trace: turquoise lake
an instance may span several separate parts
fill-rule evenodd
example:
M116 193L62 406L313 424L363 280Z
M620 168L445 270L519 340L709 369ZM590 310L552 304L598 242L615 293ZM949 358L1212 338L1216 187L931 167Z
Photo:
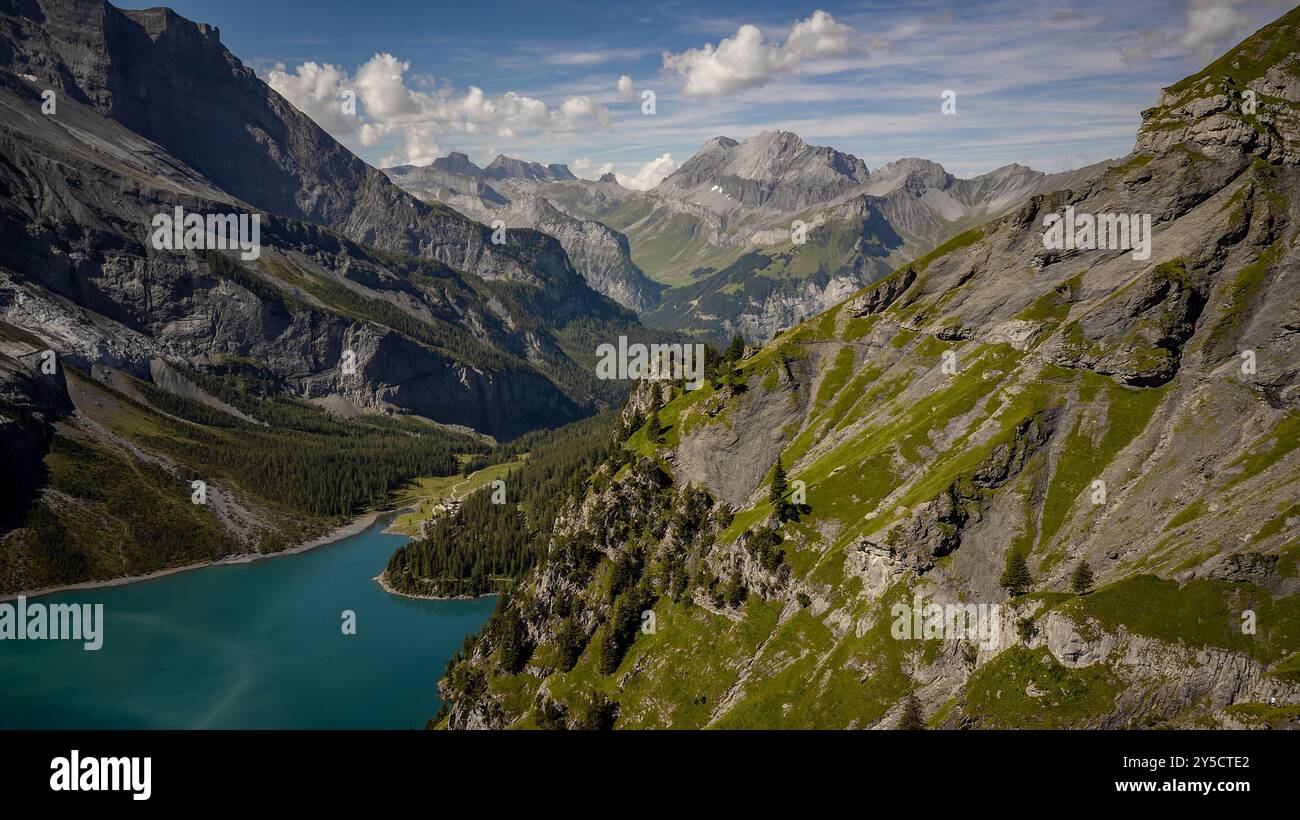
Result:
M85 652L80 641L0 640L0 728L422 728L440 705L435 686L447 661L461 646L466 635L479 630L494 609L495 599L424 601L390 596L372 580L406 537L381 534L387 516L360 534L299 554L242 564L208 567L118 587L74 591L29 599L29 603L103 603L103 648ZM342 611L356 612L356 635L342 635Z

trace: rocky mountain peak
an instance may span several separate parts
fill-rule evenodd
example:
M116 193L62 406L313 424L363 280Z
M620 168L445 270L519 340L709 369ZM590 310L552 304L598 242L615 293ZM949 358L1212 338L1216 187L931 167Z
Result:
M739 143L729 138L719 137L710 141L660 185L661 189L669 195L693 197L699 187L722 191L735 202L747 207L768 207L776 210L791 211L831 199L866 182L869 176L868 168L860 159L828 147L809 146L795 133L784 131L763 131Z
M943 166L935 162L919 158L902 158L879 167L870 177L873 193L896 189L901 187L923 191L927 189L943 189L949 186L954 178Z
M157 7L139 10L119 9L109 6L115 11L140 24L149 37L156 42L164 37L173 36L184 38L193 38L196 34L198 39L214 46L220 46L220 33L218 27L189 20L179 15L168 7Z
M451 152L445 157L436 158L431 164L434 168L449 172L477 178L482 176L484 172L482 168L473 163L466 154L458 152Z
M865 182L868 176L868 169L858 158L831 148L810 146L794 133L781 131L764 131L740 144L728 157L728 169L736 175L756 180L774 180L790 176L817 178L827 182L842 181L854 184Z
M1022 164L1013 162L995 169L989 174L1003 174L1010 175L1028 172L1032 172L1033 169Z
M500 180L523 180L531 182L550 182L575 180L576 176L563 164L554 163L546 165L499 155L482 171L488 178Z
M764 130L744 141L752 149L759 149L780 154L790 151L796 151L808 145L794 132L778 130Z
M717 151L725 151L735 147L740 144L738 140L725 136L719 136L711 139L706 142L696 154Z

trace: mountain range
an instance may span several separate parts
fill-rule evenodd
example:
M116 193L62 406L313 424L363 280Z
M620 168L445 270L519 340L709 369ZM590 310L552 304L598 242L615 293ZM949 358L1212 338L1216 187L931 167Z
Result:
M810 146L791 132L765 131L741 142L724 136L713 139L656 187L645 192L626 189L613 180L580 180L561 165L543 165L498 157L484 170L455 153L422 167L402 166L384 171L400 186L423 199L439 201L485 223L534 228L556 237L592 287L641 314L644 324L724 344L736 333L759 342L827 308L909 259L927 252L960 231L1007 212L1035 194L1077 184L1103 171L1109 162L1051 175L1013 164L970 179L958 179L933 162L911 158L891 162L871 172L860 159L828 147ZM800 242L791 233L797 220L805 225Z

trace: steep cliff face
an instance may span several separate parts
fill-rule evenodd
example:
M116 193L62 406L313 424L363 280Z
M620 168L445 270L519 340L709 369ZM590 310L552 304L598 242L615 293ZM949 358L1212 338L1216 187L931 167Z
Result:
M965 233L776 339L700 390L686 393L647 383L633 395L626 454L598 470L589 493L566 508L546 564L520 582L506 609L447 671L448 726L894 727L912 694L933 727L1286 726L1300 703L1300 545L1294 537L1300 476L1299 298L1300 169L1260 118L1258 136L1187 121L1189 139L1163 146L1149 117L1131 157L1071 190L1036 195L1010 213ZM1151 215L1150 255L1128 248L1045 248L1044 232L1069 207L1073 214ZM1297 52L1293 11L1224 58ZM1268 117L1279 123L1300 107L1300 94L1274 97ZM771 496L778 462L790 481L778 504ZM643 421L665 390L655 431Z
M499 155L481 172L489 179L504 180L517 179L532 182L551 182L576 180L577 178L566 165L554 163L547 165Z
M640 314L656 304L664 287L647 278L633 262L627 237L599 222L574 217L560 211L544 198L521 191L513 195L511 202L496 215L509 226L529 227L556 238L592 288Z
M349 336L389 337L387 351L406 351L392 360L366 357L358 344L363 383L350 386L370 393L360 406L374 406L382 396L389 406L503 435L515 435L540 422L559 423L579 416L579 404L596 400L590 387L569 379L575 402L541 372L577 369L533 317L545 311L562 322L581 316L576 307L542 288L522 292L533 304L514 298L507 308L492 283L476 284L447 267L379 258L336 234L266 213L261 230L264 252L257 261L155 250L146 244L151 217L180 205L191 213L224 212L238 207L184 166L168 166L145 153L127 154L140 140L66 101L56 123L40 114L34 90L12 77L2 104L14 123L33 124L32 130L5 129L6 169L0 172L9 195L0 205L4 243L0 264L18 274L11 283L36 296L36 289L57 295L43 315L24 314L11 302L10 319L86 367L99 362L147 376L147 361L160 356L195 367L223 354L256 357L293 392L311 396L340 383L336 377ZM517 398L518 421L492 400L498 394ZM124 153L108 158L97 149L109 140L117 140ZM156 188L135 181L154 172L166 182ZM85 310L96 318L80 335L75 326L86 321ZM96 134L103 142L91 143L73 135ZM434 383L402 384L418 375ZM86 335L74 348L59 344Z
M632 261L627 237L599 222L565 213L540 194L552 183L568 183L573 187L586 187L562 166L547 166L499 157L489 169L480 169L461 154L452 154L424 167L406 166L385 169L384 173L406 191L422 199L439 201L487 225L500 221L509 228L537 230L558 241L574 267L593 290L638 313L655 305L663 286L649 279ZM563 174L546 170L550 168L564 169Z

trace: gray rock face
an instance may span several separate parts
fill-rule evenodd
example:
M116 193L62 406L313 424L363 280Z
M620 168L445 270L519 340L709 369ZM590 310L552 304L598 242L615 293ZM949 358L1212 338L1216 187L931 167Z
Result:
M444 162L451 157L444 157L427 166L405 165L384 169L384 173L405 191L425 201L434 200L444 203L480 221L490 209L508 204L508 200L483 179L481 169L465 160L466 165L454 161ZM452 157L465 157L453 153Z
M574 180L578 178L564 164L553 164L545 165L499 155L483 170L483 175L491 179L500 180L522 180L530 182L553 182Z
M797 372L778 370L776 390L769 390L761 386L732 398L732 404L746 409L736 416L737 425L707 425L696 434L685 438L675 453L676 472L687 482L707 488L721 500L740 509L753 502L752 496L772 467L782 432L805 409L806 391L796 391Z
M660 194L688 198L700 190L711 190L715 187L747 209L763 207L787 212L796 211L827 200L865 183L869 175L866 165L858 158L827 147L809 146L791 132L765 131L741 143L725 138L713 139L660 185Z
M491 173L478 169L462 154L453 154L424 167L400 166L383 171L403 189L421 198L440 201L487 225L500 220L510 228L536 230L556 239L590 288L639 313L655 305L663 286L651 280L632 262L628 240L624 235L595 220L576 217L557 208L538 192L546 191L545 183L570 181L577 186L576 176L546 172L542 165L498 158L502 163Z
M429 165L433 169L466 176L479 177L483 176L483 170L471 161L465 153L453 152L446 157L437 158ZM415 166L402 166L402 168L411 168Z
M1056 659L1064 666L1073 668L1086 667L1106 660L1114 650L1116 645L1115 635L1104 633L1092 640L1085 639L1074 621L1060 613L1050 612L1044 618L1044 623L1041 630L1048 648Z
M555 237L565 250L574 266L594 290L639 313L655 305L664 286L649 279L632 261L627 237L597 221L576 218L560 211L544 198L521 192L496 215L509 226L527 227Z
M889 531L886 544L902 563L920 573L933 569L936 561L961 547L964 528L981 520L983 507L991 491L1001 487L1020 474L1028 460L1042 448L1055 431L1057 413L1049 410L1021 423L1014 432L1010 441L998 446L966 479L953 482L935 498L918 506L910 516Z
M1056 340L1049 348L1054 362L1071 366L1083 366L1106 375L1114 375L1133 385L1158 385L1169 381L1177 370L1181 348L1192 333L1206 300L1204 285L1192 279L1183 269L1173 266L1152 270L1127 289L1126 294L1085 317L1078 325L1080 331Z
M895 276L889 278L876 287L871 288L847 301L845 308L854 319L881 312L887 308L904 292L912 285L916 278L915 270L909 266Z
M71 408L62 371L55 360L55 372L47 374L41 370L43 346L38 339L0 320L0 530L8 530L20 524L41 483L42 460L54 436L54 422Z
M1228 76L1216 76L1208 69L1163 90L1156 106L1142 112L1143 121L1135 147L1135 153L1161 153L1181 144L1214 158L1231 158L1243 152L1256 154L1271 162L1300 163L1300 118L1296 106L1300 99L1300 54L1292 53L1254 77L1246 66L1231 68ZM1247 52L1257 47L1249 38L1240 48ZM1289 24L1293 37L1297 23Z

